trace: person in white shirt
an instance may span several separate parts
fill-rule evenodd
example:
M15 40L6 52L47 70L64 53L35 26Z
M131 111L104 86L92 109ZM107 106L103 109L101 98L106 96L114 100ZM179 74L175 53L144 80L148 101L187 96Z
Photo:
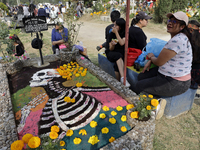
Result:
M60 13L58 5L55 5L55 10L57 14L58 17L59 11Z
M55 20L53 19L57 18L57 13L55 9L54 8L53 6L51 11L50 14L51 19Z

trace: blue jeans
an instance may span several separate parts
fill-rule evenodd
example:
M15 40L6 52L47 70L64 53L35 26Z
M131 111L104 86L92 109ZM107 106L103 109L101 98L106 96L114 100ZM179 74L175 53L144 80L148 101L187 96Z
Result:
M174 96L179 95L185 92L189 89L191 82L191 80L183 81L181 81L174 79L171 77L163 75L162 74L158 72L158 67L156 67L149 70L150 71L145 71L145 73L140 73L138 76L138 81L136 84L135 92L138 94L141 92L143 92L151 94L157 96L166 96L166 97L170 96Z

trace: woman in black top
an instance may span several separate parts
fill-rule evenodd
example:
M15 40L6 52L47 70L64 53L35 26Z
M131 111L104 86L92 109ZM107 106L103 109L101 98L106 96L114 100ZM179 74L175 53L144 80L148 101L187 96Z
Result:
M122 18L118 18L114 23L114 27L112 27L112 31L109 35L106 42L106 52L105 50L108 60L115 63L114 67L116 78L123 83L124 75L124 64L123 60L124 58L124 54L125 36L125 25L126 23L124 19ZM130 85L127 80L126 82L126 86L129 87Z
M149 19L153 18L149 16L145 13L146 12L140 11L132 21L131 23L131 27L129 29L129 48L134 48L142 50L146 45L147 44L146 42L147 38L142 29L142 28L147 26L148 20Z
M24 51L24 46L20 39L19 38L16 34L14 34L11 39L14 41L15 51L15 56L20 56L24 54L25 50Z

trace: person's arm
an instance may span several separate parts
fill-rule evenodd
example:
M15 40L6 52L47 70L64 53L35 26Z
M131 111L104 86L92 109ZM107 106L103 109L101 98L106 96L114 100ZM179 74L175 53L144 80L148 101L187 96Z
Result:
M175 51L164 48L162 49L164 50L162 50L157 58L152 54L154 53L150 53L147 55L152 62L154 64L158 66L162 66L163 65L177 54Z
M113 27L112 30L113 33L115 33L117 39L120 45L123 46L125 43L125 37L123 38L121 38L116 28Z

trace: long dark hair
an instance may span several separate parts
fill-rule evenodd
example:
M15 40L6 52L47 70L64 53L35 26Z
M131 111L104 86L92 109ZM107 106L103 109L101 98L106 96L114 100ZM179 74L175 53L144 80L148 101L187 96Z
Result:
M193 63L200 63L200 35L199 30L193 30L192 35L191 43L193 47ZM189 24L191 24L195 25L199 27L200 24L195 20L191 20L190 22L189 20Z
M15 33L12 38L13 41L21 46L21 47L24 51L24 45L23 44L19 38Z
M131 27L132 26L138 23L140 20L141 19L137 18L137 15L136 17L132 19L131 23Z
M117 24L120 28L119 32L118 30L120 37L121 35L121 37L125 35L125 31L126 21L122 18L120 18L116 20L116 26Z

